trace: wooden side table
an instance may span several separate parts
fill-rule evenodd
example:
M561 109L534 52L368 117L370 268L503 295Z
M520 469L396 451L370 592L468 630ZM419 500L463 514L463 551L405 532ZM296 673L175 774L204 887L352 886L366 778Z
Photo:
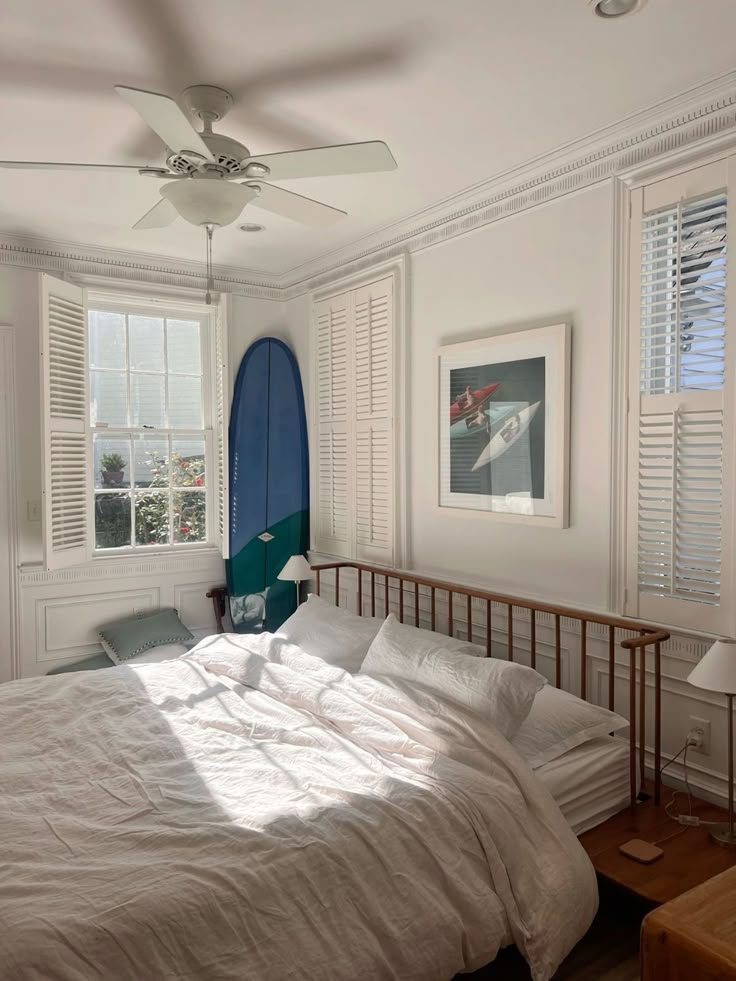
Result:
M642 981L736 981L736 869L730 869L650 912L643 921L641 935Z
M723 848L713 841L704 827L682 828L682 833L661 842L664 855L649 866L638 863L618 852L619 845L633 838L656 842L678 832L678 825L666 815L663 806L655 807L651 800L636 805L633 811L628 809L581 836L580 840L600 877L634 893L653 904L665 903L722 872L736 865L736 849ZM693 813L706 821L725 821L726 811L693 797Z

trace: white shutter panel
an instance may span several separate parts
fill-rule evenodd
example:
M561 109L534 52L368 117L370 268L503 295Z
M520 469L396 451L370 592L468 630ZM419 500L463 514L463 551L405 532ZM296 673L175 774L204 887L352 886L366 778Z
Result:
M41 334L43 458L43 530L45 567L51 571L89 561L92 550L92 504L88 384L86 299L85 290L42 273L41 280Z
M219 301L215 323L214 354L214 412L217 486L216 491L216 543L224 559L229 558L229 455L228 432L231 400L228 353L228 314L230 299L229 295L223 295Z
M317 551L350 558L352 534L350 496L352 484L351 455L349 451L350 428L348 391L350 343L348 324L349 295L345 294L315 303L316 363L318 442L318 488L316 543Z
M355 353L354 361L355 475L355 555L358 560L388 565L393 563L394 486L393 411L393 346L394 324L393 301L393 278L389 277L353 292Z
M689 629L731 632L732 572L721 544L730 550L733 524L733 487L727 492L733 468L733 426L725 407L734 382L726 357L727 199L725 190L713 190L713 180L727 182L726 171L709 168L655 185L649 197L645 188L632 196L632 283L640 283L640 290L632 300L632 346L629 436L628 561L625 613ZM683 186L695 193L693 197L682 197ZM699 177L708 188L697 187Z

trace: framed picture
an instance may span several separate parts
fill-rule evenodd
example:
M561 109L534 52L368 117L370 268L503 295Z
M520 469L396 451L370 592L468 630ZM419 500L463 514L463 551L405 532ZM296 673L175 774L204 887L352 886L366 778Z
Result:
M497 519L558 527L568 526L569 410L570 391L570 326L564 324L498 335L481 340L444 346L439 349L439 506L486 512Z

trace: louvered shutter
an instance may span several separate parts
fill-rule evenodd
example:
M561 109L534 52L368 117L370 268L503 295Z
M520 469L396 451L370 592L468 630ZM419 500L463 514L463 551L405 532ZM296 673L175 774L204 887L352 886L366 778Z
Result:
M390 565L393 561L393 503L394 499L393 432L393 279L389 277L353 292L354 353L355 483L355 557L362 561Z
M45 568L54 570L86 562L91 558L92 544L91 517L91 476L87 349L87 327L85 290L42 273L41 280L41 334L43 462L43 529Z
M350 430L348 385L351 344L348 328L349 294L345 294L315 303L316 369L318 437L317 518L316 541L317 551L350 558L353 530L351 514L352 472L352 456L349 452Z
M728 164L723 162L635 191L632 197L631 279L640 289L632 291L629 436L628 559L625 613L692 630L733 632L732 573L729 559L733 541L733 412L726 411L733 398L730 327L726 304L728 269Z
M228 516L229 512L229 465L228 432L231 399L230 394L228 351L228 313L230 301L230 295L223 295L220 299L216 313L213 351L214 355L214 408L213 416L216 428L215 441L217 485L216 492L216 519L215 540L223 558L229 558Z

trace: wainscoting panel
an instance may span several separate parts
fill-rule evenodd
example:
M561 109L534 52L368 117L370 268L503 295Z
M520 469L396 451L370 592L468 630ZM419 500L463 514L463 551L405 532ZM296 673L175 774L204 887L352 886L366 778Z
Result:
M102 650L96 635L100 626L117 619L154 612L161 608L176 608L183 622L198 639L216 631L216 624L212 604L205 594L209 589L224 582L224 568L221 558L213 553L189 556L187 563L163 558L160 567L151 559L125 563L101 561L97 570L82 570L73 577L63 573L39 573L26 569L19 576L21 623L20 677L28 677L45 674L50 668L68 664Z
M39 662L50 661L98 652L100 648L96 633L100 625L114 620L153 613L160 605L158 588L154 587L144 591L124 592L105 592L92 596L73 596L56 599L41 599L34 604L36 617L36 646Z

